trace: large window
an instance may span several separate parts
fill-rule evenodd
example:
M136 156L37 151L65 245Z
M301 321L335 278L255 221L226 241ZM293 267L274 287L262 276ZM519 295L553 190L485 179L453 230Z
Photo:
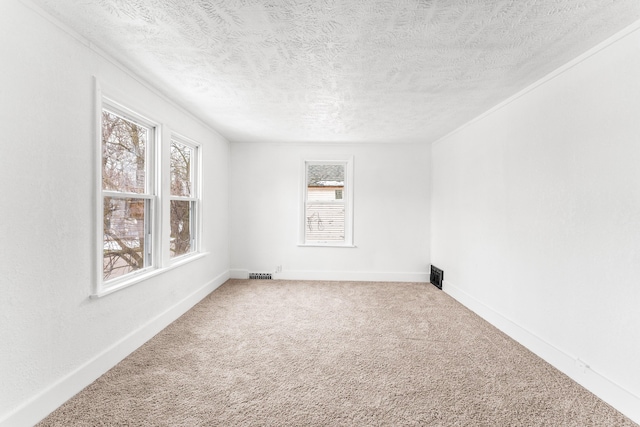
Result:
M199 166L200 146L189 139L166 132L160 125L115 102L100 96L99 115L99 155L96 159L99 176L97 209L99 252L96 257L98 264L98 275L94 295L99 296L104 295L199 257L200 184L199 177Z
M198 199L197 164L198 147L181 139L173 138L171 142L170 155L170 257L173 258L193 252L197 249L197 241Z
M352 212L353 208L352 175L352 159L342 161L304 161L304 179L302 233L302 244L306 245L331 246L353 246L352 231Z
M155 127L139 119L121 112L114 108L107 106L102 110L102 195L103 221L103 280L108 281L153 265L153 253L154 225L153 210L156 199L153 166L155 139Z

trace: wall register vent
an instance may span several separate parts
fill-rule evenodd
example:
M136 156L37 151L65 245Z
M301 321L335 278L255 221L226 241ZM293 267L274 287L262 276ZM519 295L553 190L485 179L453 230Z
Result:
M272 278L272 274L270 273L249 273L249 279L267 280L271 280Z
M430 283L431 283L435 286L440 289L442 289L442 284L444 276L444 271L432 265L431 266L430 279Z

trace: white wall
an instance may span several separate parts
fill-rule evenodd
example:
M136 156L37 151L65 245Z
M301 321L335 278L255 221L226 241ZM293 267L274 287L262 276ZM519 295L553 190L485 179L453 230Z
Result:
M602 45L547 80L433 145L432 157L432 262L445 271L445 290L518 339L640 423L640 235L640 31L635 31L607 46ZM581 370L579 359L589 367Z
M377 144L304 144L294 145L234 143L231 149L231 257L232 275L242 276L247 271L272 272L281 264L283 272L274 277L289 279L368 280L428 281L427 271L430 260L429 253L429 163L430 149L428 145L399 144L395 145ZM301 173L303 159L325 160L337 157L354 156L354 240L355 248L298 247L298 233L300 221Z
M83 387L221 283L228 275L228 143L190 116L138 82L88 46L16 0L3 0L0 4L0 184L0 425L30 425ZM103 298L91 299L95 242L93 213L94 87L93 76L119 93L122 101L173 130L202 143L204 178L204 249L209 252L205 257Z
M271 271L282 264L281 278L396 280L426 280L430 261L445 270L445 289L639 422L640 360L640 143L640 36L637 31L576 64L550 80L434 145L432 154L428 145L322 145L235 144L230 148L226 141L69 34L15 0L0 1L0 195L0 424L28 425L45 415L226 279L229 271ZM204 144L204 258L105 297L92 300L93 208L93 75L141 111L172 129ZM298 248L300 164L304 157L351 156L355 158L355 248ZM577 357L590 366L583 372L572 363ZM432 197L430 202L430 165L432 170Z

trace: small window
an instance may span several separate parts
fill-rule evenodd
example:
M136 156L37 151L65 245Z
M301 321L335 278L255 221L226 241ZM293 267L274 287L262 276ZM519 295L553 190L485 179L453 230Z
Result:
M98 100L96 112L97 130L95 140L97 148L95 160L96 182L96 245L95 263L96 280L92 295L99 298L201 257L200 250L201 211L199 166L201 159L200 145L189 139L161 130L161 125L102 95L99 85L96 85Z
M337 246L349 246L353 244L352 233L352 161L305 161L304 166L303 222L302 243L308 245Z
M107 105L101 112L102 184L103 232L103 260L102 265L103 281L107 282L154 265L152 248L154 236L154 220L151 213L156 199L153 169L153 159L155 140L155 127L134 116L122 112Z
M170 157L170 257L174 258L188 254L197 250L197 227L199 203L198 192L197 172L196 168L197 162L198 147L181 139L173 138L171 142Z

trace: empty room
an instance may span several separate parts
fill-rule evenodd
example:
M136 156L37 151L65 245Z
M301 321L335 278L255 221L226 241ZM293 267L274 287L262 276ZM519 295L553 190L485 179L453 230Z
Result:
M0 293L0 427L124 425L149 426L637 426L640 422L640 4L637 0L194 0L1 0L0 5Z

